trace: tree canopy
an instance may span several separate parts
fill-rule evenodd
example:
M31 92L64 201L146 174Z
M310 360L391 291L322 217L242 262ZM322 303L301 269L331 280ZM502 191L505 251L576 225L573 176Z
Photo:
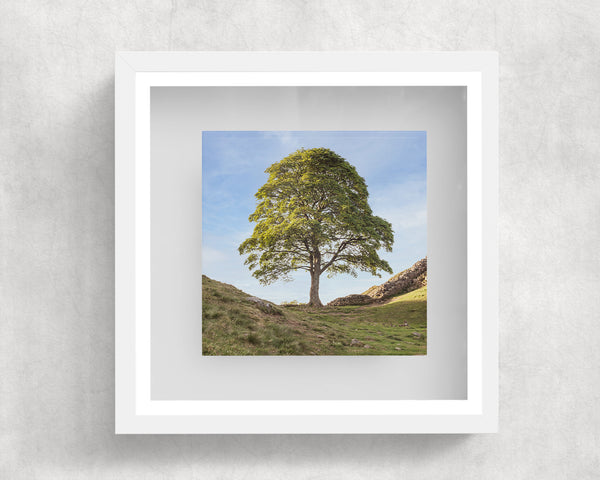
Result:
M350 163L328 148L313 148L308 150L300 149L268 167L265 172L269 174L268 181L256 192L257 208L249 217L249 222L256 222L253 234L239 246L239 254L248 254L245 263L261 283L269 284L279 279L289 279L290 271L305 270L311 274L310 306L322 306L318 294L320 275L326 272L330 276L340 273L345 273L356 276L358 271L365 271L380 277L379 271L392 272L389 264L378 256L377 251L382 248L390 252L394 241L391 223L374 215L368 203L368 193L365 181Z

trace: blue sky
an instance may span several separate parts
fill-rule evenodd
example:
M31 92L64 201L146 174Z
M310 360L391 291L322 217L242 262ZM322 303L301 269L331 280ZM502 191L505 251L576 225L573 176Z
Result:
M391 222L395 239L392 253L380 251L380 256L388 261L395 274L426 256L426 132L420 131L204 131L202 135L203 273L216 280L232 284L250 294L278 303L294 300L308 302L310 279L307 272L299 271L291 282L280 281L264 287L251 274L237 250L240 243L252 233L254 226L247 218L256 208L255 192L269 179L264 169L300 148L322 147L331 149L355 166L368 185L369 202L374 214ZM337 297L362 292L371 286L385 281L390 275L383 273L382 279L363 272L356 278L349 275L338 275L329 279L324 273L320 283L320 298L325 303Z

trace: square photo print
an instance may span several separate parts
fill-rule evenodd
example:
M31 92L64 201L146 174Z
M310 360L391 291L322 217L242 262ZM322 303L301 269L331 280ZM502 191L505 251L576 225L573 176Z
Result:
M425 131L203 131L202 140L202 351L205 356L292 355L425 355L427 351L427 140Z

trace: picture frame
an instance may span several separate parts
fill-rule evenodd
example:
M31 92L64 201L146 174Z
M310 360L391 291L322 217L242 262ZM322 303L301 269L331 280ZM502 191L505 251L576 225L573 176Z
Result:
M134 434L381 433L478 433L498 431L498 265L497 217L498 203L498 55L493 52L117 52L115 64L115 433ZM404 368L402 378L422 393L397 398L340 397L339 392L326 396L327 387L311 387L307 372L322 370L319 357L307 358L297 379L309 391L304 398L287 398L268 382L268 374L257 382L261 393L248 394L243 398L220 396L200 399L184 392L193 383L198 390L211 390L216 382L227 382L227 377L217 373L204 377L196 376L196 370L209 369L220 372L219 359L202 359L180 383L184 386L171 389L169 381L183 370L175 361L160 363L153 356L153 350L164 350L166 359L199 339L180 331L172 338L155 330L153 316L160 307L173 326L179 317L176 301L156 306L152 256L162 245L151 242L154 212L163 207L150 197L154 183L151 170L153 108L151 98L152 88L192 89L218 87L220 92L239 87L422 88L463 87L466 93L465 183L455 188L466 190L464 208L466 221L463 243L455 248L465 252L465 328L457 344L464 343L464 398L442 398L437 394L427 395L437 385L455 381L445 373L436 374L435 368L426 374L417 374L420 363L383 363L391 360L335 357L335 368L352 369ZM248 368L253 372L283 367L293 377L298 359L280 357L267 361L260 358L228 359L228 370ZM438 344L443 349L444 337L431 332L432 344L423 362L434 361ZM200 244L190 239L178 249L180 255L199 254ZM247 129L263 130L265 124L277 124L276 118L242 124ZM235 103L222 121L234 125L239 121ZM429 261L450 272L441 256L428 252ZM159 372L164 379L165 389L155 395ZM431 313L433 320L445 309L442 300ZM435 174L431 181L433 185L443 185L444 176ZM356 123L369 128L369 118L356 118ZM192 298L183 285L182 304ZM316 117L312 120L318 129L328 126ZM439 224L432 231L450 227ZM165 185L176 195L178 189ZM176 162L167 168L177 169ZM244 390L255 388L249 383ZM361 385L360 375L354 381Z

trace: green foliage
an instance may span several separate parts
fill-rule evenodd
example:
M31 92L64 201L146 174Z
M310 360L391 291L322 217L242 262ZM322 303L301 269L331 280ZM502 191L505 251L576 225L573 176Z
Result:
M289 273L298 270L307 270L313 279L326 271L329 277L341 272L356 276L358 270L380 276L379 271L392 272L389 264L378 256L377 251L382 248L391 252L393 241L393 231L389 222L373 214L368 202L367 184L351 164L331 150L324 148L314 148L309 150L300 149L266 169L269 179L256 193L257 205L255 212L250 215L249 220L256 223L252 236L244 241L239 248L240 254L248 254L245 263L261 283L269 284L279 279L289 279Z
M281 302L281 306L289 307L292 306L299 306L306 305L296 300L292 300L288 302Z

